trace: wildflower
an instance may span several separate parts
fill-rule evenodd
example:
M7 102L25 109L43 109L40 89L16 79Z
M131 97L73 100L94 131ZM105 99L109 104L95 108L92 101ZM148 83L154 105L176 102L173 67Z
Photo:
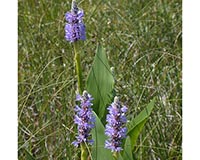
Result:
M91 95L86 92L88 91L84 91L82 96L78 94L76 97L76 101L78 101L80 102L80 106L78 105L76 105L75 110L76 114L74 120L75 124L79 125L78 126L78 136L76 136L76 141L72 142L73 145L77 147L82 143L84 142L85 143L93 144L93 140L89 138L91 137L91 136L90 132L93 127L94 129L95 118L92 112L92 110L91 106L93 105L91 102L93 99Z
M85 26L82 19L84 15L84 14L83 10L81 10L78 8L76 3L75 0L73 0L72 3L71 12L67 12L65 15L66 21L68 22L65 26L65 37L67 41L74 42L78 40L84 40L86 39L85 30Z
M105 143L105 148L109 149L113 152L118 152L122 150L121 143L122 143L121 140L126 137L127 127L126 129L125 125L127 121L125 114L127 112L127 108L126 106L122 106L120 101L118 97L116 97L115 96L114 101L108 108L109 113L107 116L106 120L107 124L106 126L105 133L109 138Z

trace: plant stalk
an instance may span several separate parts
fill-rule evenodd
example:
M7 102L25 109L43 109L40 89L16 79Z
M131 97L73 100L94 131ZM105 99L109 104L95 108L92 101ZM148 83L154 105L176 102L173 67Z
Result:
M81 145L81 160L87 160L88 154L87 150L86 145L87 144L83 143Z
M118 152L114 152L113 155L114 159L117 160L118 160Z
M78 90L79 94L82 94L83 90L83 86L82 75L81 62L81 58L78 48L78 44L76 41L74 44L74 51L75 55L74 58L76 71L78 82ZM88 151L86 147L86 145L87 144L83 143L81 145L81 160L87 160L88 155Z
M74 57L75 63L76 71L78 82L78 90L79 94L82 94L83 89L82 74L81 63L81 59L80 54L77 48L78 48L78 45L76 41L74 44L74 50L75 56Z

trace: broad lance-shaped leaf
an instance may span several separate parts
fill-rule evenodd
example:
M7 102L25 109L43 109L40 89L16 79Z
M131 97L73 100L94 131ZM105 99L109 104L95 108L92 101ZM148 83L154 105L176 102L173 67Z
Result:
M114 160L112 155L111 151L107 149L103 146L105 146L105 141L107 138L105 134L105 129L103 125L97 115L93 112L95 116L96 120L95 124L95 128L93 129L92 130L92 139L94 140L94 144L92 150L92 156L93 160Z
M127 135L130 136L131 143L131 147L133 151L135 145L137 141L137 139L143 128L150 115L152 110L154 106L155 101L155 97L147 106L147 107L140 112L140 114L131 121L128 126L128 131Z
M105 51L102 46L98 46L97 49L93 64L86 82L86 89L92 96L94 98L93 103L93 109L101 120L105 123L105 115L107 110L106 109L113 99L114 83L114 79L112 74L110 70L110 65L109 67L108 61L106 56Z
M132 155L131 142L131 141L129 136L127 136L124 147L123 154L123 159L126 160L134 160Z

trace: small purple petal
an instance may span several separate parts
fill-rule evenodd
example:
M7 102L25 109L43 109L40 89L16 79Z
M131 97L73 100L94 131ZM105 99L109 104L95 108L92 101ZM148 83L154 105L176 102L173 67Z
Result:
M76 18L72 13L68 12L65 14L66 21L69 21L67 22L72 23Z
M80 94L77 94L76 97L76 101L81 101L82 97Z
M94 143L94 140L92 139L87 141L89 142L88 143L91 145L95 144Z
M76 115L75 114L74 123L79 125L80 124L82 123L82 119Z
M83 10L79 10L77 14L77 18L80 20L82 20L83 16L84 18L84 14Z
M72 144L76 147L80 146L79 145L79 142L77 141L73 141Z
M79 112L81 111L81 108L77 105L76 104L74 111Z
M121 122L126 123L127 121L127 120L126 116L122 114L120 118Z
M121 109L122 112L126 113L128 109L126 106L123 106Z

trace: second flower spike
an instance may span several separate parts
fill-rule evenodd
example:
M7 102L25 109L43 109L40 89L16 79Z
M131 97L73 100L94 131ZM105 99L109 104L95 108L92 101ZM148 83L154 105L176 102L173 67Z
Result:
M90 94L88 94L86 90L85 92L84 90L83 95L77 95L76 100L77 101L81 104L75 107L76 116L75 114L74 122L78 125L78 135L76 138L77 140L73 142L74 146L78 147L81 143L84 143L93 144L93 139L92 141L90 132L93 127L94 129L95 122L95 118L92 112L92 107L91 109L92 104L91 102L93 99Z
M114 101L108 108L109 113L106 120L107 124L106 126L105 133L109 138L105 143L105 148L109 149L113 152L120 152L122 149L121 144L122 139L123 139L126 137L127 129L125 125L126 125L127 120L125 114L127 112L127 108L126 106L122 106L120 101L118 97L116 97L115 96Z

